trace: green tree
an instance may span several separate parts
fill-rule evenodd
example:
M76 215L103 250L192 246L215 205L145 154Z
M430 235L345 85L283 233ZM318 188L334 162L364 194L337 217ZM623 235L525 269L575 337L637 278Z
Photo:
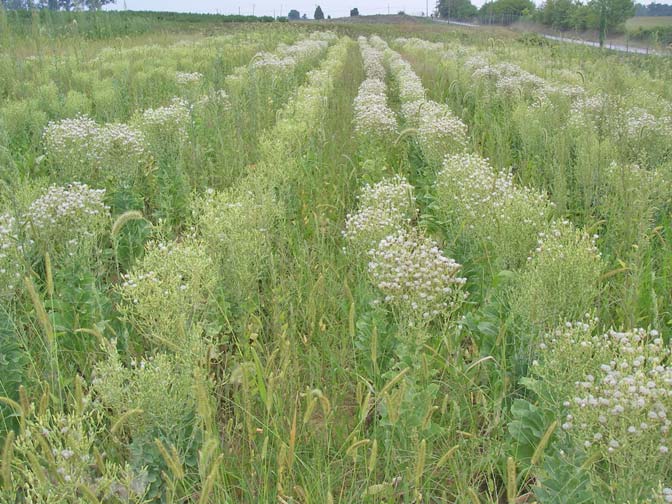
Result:
M600 47L602 47L606 38L607 33L623 23L629 18L633 16L635 12L635 6L633 0L591 0L589 5L593 11L597 14L599 34Z
M359 13L358 8L352 8L350 11L350 16L353 17L359 16Z
M467 19L475 17L479 10L472 4L470 0L439 0L437 7L440 18L448 18Z
M289 11L288 15L288 19L291 20L299 20L301 16L299 11L295 9L293 9Z
M540 12L540 21L544 24L560 30L567 30L575 28L576 14L581 5L574 0L547 0Z
M318 5L315 10L314 17L315 20L324 20L325 17L323 12L320 6Z
M493 23L500 23L507 24L516 20L519 16L528 15L535 11L535 4L530 0L496 0L484 4L479 11L479 16L488 22Z

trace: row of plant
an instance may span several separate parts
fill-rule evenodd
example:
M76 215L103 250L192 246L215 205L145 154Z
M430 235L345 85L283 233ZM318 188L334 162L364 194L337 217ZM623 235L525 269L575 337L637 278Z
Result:
M25 170L33 168L38 152L41 132L49 121L86 114L101 122L127 121L138 109L154 108L164 104L176 96L187 98L198 92L203 94L227 87L226 79L235 68L246 64L258 51L268 51L283 42L292 42L302 37L297 30L280 30L274 31L239 30L229 35L196 39L167 40L160 43L137 45L127 48L121 43L116 47L105 47L93 53L85 47L73 54L51 53L46 47L31 56L7 53L0 55L0 96L6 98L0 110L0 144L9 150L3 156Z
M394 42L407 51L433 52L433 57L444 62L446 72L454 72L461 84L467 79L479 85L486 84L489 93L518 104L521 100L527 105L548 112L548 108L556 108L566 115L573 125L599 131L601 135L610 137L617 143L627 143L626 149L648 151L672 130L672 106L655 93L648 91L617 90L607 91L593 86L593 75L578 72L551 80L540 77L509 61L501 62L501 55L495 55L494 51L475 51L471 48L453 47L447 51L442 44L432 43L419 39L398 39ZM648 153L649 161L653 164L659 161L652 151Z
M353 325L352 336L356 340L358 374L366 389L358 394L359 419L348 439L348 452L352 454L354 470L361 474L364 484L359 499L375 501L397 495L404 499L418 500L435 493L428 477L435 431L438 427L432 420L439 388L432 380L433 372L422 365L429 336L428 328L432 321L447 321L461 299L460 288L464 280L457 275L461 265L442 254L437 245L418 225L413 187L402 174L405 168L403 143L396 142L399 132L396 116L390 106L383 53L373 40L360 37L359 42L366 76L354 101L354 126L363 185L358 192L356 209L347 215L343 235L345 242L344 252L358 286L354 293L350 310Z
M257 211L261 203L275 215L278 210L271 193L276 184L258 169L226 194L184 195L189 209L198 219L182 215L184 230L177 241L168 241L175 231L156 220L152 240L139 263L119 261L126 231L143 221L139 211L123 212L111 226L105 190L96 190L78 182L64 187L54 186L31 203L20 219L6 215L3 227L3 267L10 284L4 295L22 292L13 305L4 297L3 354L9 357L2 384L9 408L3 411L4 429L12 428L12 417L20 420L20 438L6 437L6 497L15 491L27 498L44 496L54 480L60 484L57 499L71 500L92 494L114 500L142 500L145 494L189 492L186 480L178 489L161 479L161 471L172 465L178 452L167 452L157 438L180 446L180 457L195 456L206 417L195 415L195 401L207 409L210 385L204 351L211 338L231 328L230 316L245 306L246 297L256 286L258 247L272 227L272 217ZM181 100L168 107L148 110L138 115L139 130L127 125L98 125L85 117L54 125L47 135L55 152L81 160L85 165L62 164L104 184L110 182L109 169L117 163L132 168L147 144L136 137L155 133L160 150L152 155L179 152L189 140L190 108ZM319 116L318 104L338 73L344 44L340 43L320 72L313 72L283 113L281 122L260 142L268 173L278 167L267 158L297 145L293 127L287 117L296 113L308 128ZM318 58L335 37L327 33L279 50L286 54L282 66L291 70L295 61ZM62 445L63 458L55 466L50 454L27 439L38 428L55 434L46 444ZM111 462L89 464L106 443L98 435L112 428ZM253 62L254 71L278 72L275 55L264 55ZM200 482L205 485L219 467L201 466ZM132 417L129 426L138 426L117 436L114 422L121 420L119 427ZM58 128L71 131L71 145L64 145ZM173 390L178 401L165 403L165 390ZM74 421L72 438L59 425ZM215 460L203 452L199 464L210 464ZM216 109L211 102L209 112L223 116L226 107ZM31 431L25 431L26 418L35 414ZM37 401L44 390L40 408L30 405L27 397ZM146 224L138 246L149 236ZM226 100L226 95L218 92L213 99ZM24 457L10 458L15 448ZM104 146L96 152L90 141ZM23 270L31 273L24 281L20 276ZM110 270L110 259L116 259L116 268ZM252 227L249 219L256 219L259 227ZM193 457L183 463L195 467ZM229 277L212 272L227 270ZM121 187L130 180L120 176ZM191 220L196 231L185 228ZM89 385L92 368L95 379Z
M244 172L245 166L255 161L258 154L257 140L260 133L273 124L276 112L284 103L310 67L325 53L328 42L316 35L289 46L281 43L276 53L259 53L250 64L239 67L225 79L224 89L212 89L199 72L180 74L184 86L181 96L173 98L170 105L135 112L129 123L98 123L86 115L49 123L43 134L44 153L38 166L30 171L28 192L23 177L14 176L6 190L11 207L7 208L16 221L42 183L60 184L75 181L106 190L106 201L115 217L129 210L138 210L151 217L153 221L162 220L179 229L188 213L187 205L191 189L200 190L205 187L227 187Z
M666 404L660 399L667 396L665 357L669 351L656 330L603 331L604 325L589 317L600 292L599 275L605 268L592 238L563 219L551 218L557 211L545 196L525 187L517 187L510 172L497 173L485 160L471 154L448 155L436 175L435 190L429 206L450 237L454 237L462 252L456 255L467 263L488 263L493 275L501 270L518 271L514 279L498 294L496 288L481 298L491 305L494 297L503 307L504 348L486 350L502 359L508 346L511 378L517 377L527 392L511 396L511 419L508 426L512 457L502 467L508 498L514 499L536 479L535 495L544 503L567 498L567 489L573 485L572 502L593 502L604 499L664 499L669 491L662 488L668 483ZM402 100L417 101L417 93L405 91L422 85L408 64L390 52L391 67L396 70ZM481 346L488 335L475 313L464 319L473 342ZM657 461L660 471L645 474L632 460L640 457ZM424 159L430 167L438 166L431 156ZM650 397L643 382L650 384L655 398ZM570 320L558 329L551 328L561 320ZM599 345L600 351L585 351ZM418 134L420 150L424 140Z
M669 118L663 107L659 107L654 115L641 108L621 108L626 101L617 94L589 95L581 87L572 92L549 94L540 103L538 92L549 87L547 82L510 65L490 65L484 58L443 58L442 78L450 81L449 91L435 89L441 96L445 96L472 128L475 148L487 155L498 168L513 166L516 178L525 184L547 191L558 212L599 234L599 245L612 273L608 282L607 301L601 305L611 307L599 314L604 320L632 325L649 323L659 327L666 316L653 305L669 307L665 260L668 240L656 238L657 229L667 236L665 209L669 193L670 153L667 137ZM403 51L416 61L432 56L418 44L414 50L412 42ZM426 77L438 75L423 65L421 71Z

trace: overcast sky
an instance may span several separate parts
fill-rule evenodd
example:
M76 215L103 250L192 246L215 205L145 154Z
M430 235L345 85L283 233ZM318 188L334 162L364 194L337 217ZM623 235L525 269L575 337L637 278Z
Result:
M351 7L357 7L361 15L372 14L385 14L389 11L393 13L403 10L409 14L419 14L426 9L426 0L276 0L156 0L117 0L117 4L114 8L121 9L138 10L185 12L200 12L230 14L237 14L240 9L240 14L251 14L262 15L286 15L290 9L296 9L312 18L315 8L318 3L323 9L325 16L339 17L348 16ZM436 0L429 0L429 9L433 10ZM481 5L484 0L475 0L475 5Z

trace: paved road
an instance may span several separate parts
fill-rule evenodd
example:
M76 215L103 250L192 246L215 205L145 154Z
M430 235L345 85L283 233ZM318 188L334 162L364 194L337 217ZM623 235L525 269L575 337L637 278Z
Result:
M618 44L608 43L604 45L605 47L612 50L629 53L638 54L643 54L665 56L670 56L670 52L662 52L647 48L631 47ZM579 39L569 38L539 33L537 34L547 39L584 45L595 47L599 47L599 42L589 41ZM485 26L486 25L481 25L469 23L450 20L446 20L434 19L434 21L444 23L477 28Z
M636 47L626 46L618 44L606 43L605 47L612 50L629 53L644 54L666 56L664 55L670 55L653 49ZM589 41L579 39L567 38L545 34L539 34L548 39L585 45L595 47L599 47L599 42Z

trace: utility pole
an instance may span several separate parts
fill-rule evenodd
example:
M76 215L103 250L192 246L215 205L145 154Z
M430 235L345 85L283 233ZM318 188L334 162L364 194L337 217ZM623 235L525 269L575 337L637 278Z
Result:
M255 4L253 4L252 7L252 16L256 15L255 14Z
M426 17L429 17L429 9L428 4L429 6L429 0L426 0L426 9L425 13Z
M387 9L387 14L390 15L390 6L388 2Z
M240 7L239 5L238 10L238 14L240 17L240 11L241 13Z

